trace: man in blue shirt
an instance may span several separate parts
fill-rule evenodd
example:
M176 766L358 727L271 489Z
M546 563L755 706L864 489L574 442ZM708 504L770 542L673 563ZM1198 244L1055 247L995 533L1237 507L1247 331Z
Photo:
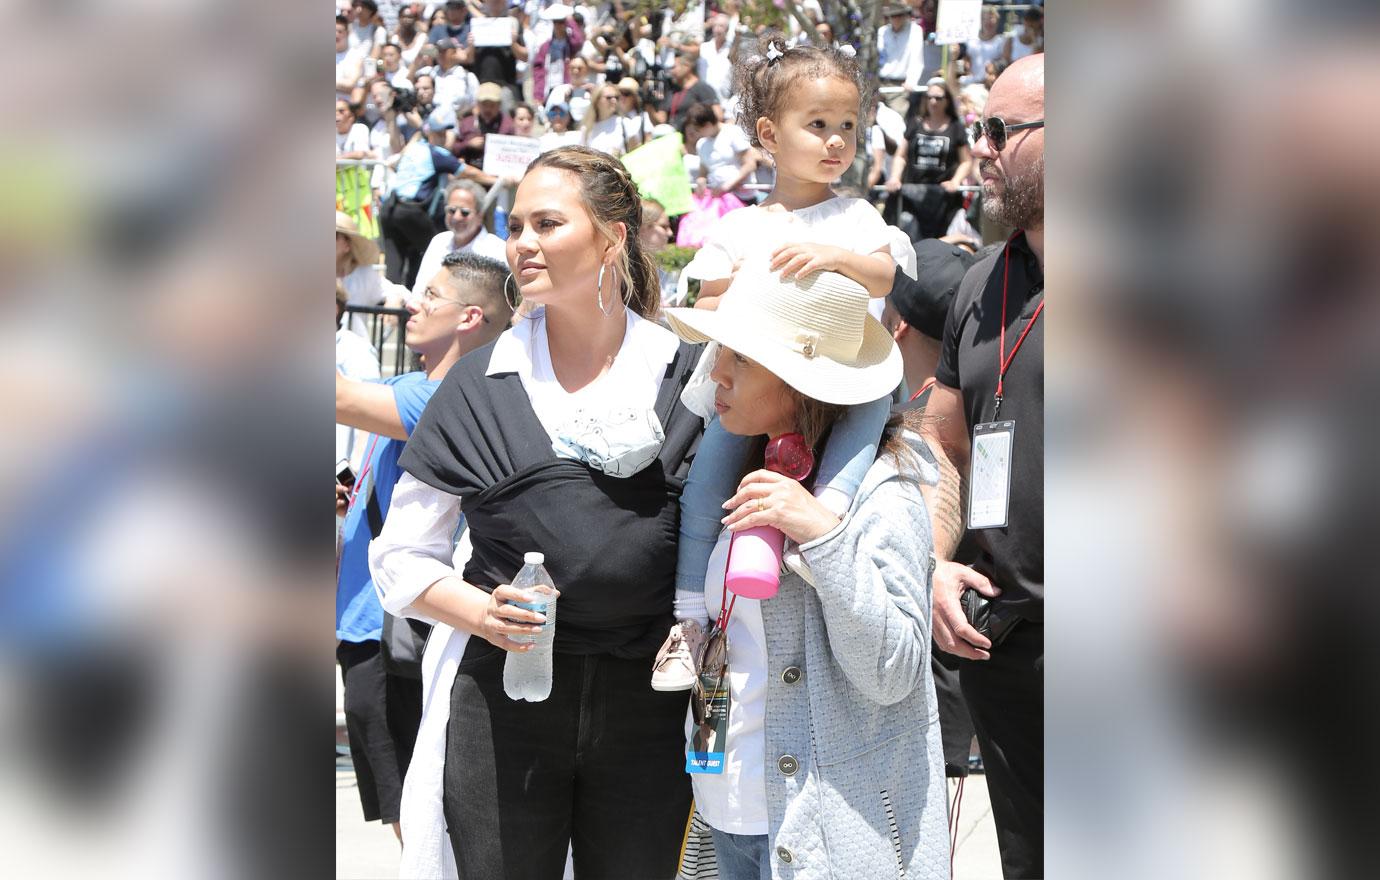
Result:
M497 261L466 252L448 254L440 270L408 304L407 346L421 356L427 369L373 382L353 381L336 372L336 422L370 432L365 463L351 490L337 484L337 509L346 508L337 587L337 654L344 678L347 731L365 819L391 823L400 837L398 822L402 784L420 722L422 702L421 681L391 673L381 652L383 614L368 569L368 544L386 517L394 486L401 475L397 460L430 398L452 365L466 354L488 344L507 328L513 314L503 291L509 268Z

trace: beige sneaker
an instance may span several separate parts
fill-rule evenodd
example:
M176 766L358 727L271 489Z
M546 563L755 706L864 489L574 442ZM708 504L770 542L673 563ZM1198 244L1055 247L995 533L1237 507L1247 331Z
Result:
M694 683L705 642L705 634L700 624L692 620L682 620L673 625L667 638L657 655L651 679L651 687L658 691L674 691L689 690Z

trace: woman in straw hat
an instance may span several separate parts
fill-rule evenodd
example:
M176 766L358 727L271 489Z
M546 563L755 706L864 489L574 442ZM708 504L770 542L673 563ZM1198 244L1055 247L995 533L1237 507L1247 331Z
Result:
M919 485L938 477L931 456L917 436L896 421L845 517L839 519L796 479L763 469L749 471L725 506L729 512L705 579L710 614L728 615L723 656L712 637L706 667L712 672L725 657L730 698L721 771L692 774L697 810L711 829L721 879L758 878L784 869L796 877L947 877L948 871L947 813L941 742L930 665L930 532ZM844 275L825 272L783 282L763 261L742 266L732 285L749 289L724 297L718 311L671 309L666 313L672 329L685 341L717 343L713 372L716 411L726 431L762 439L797 431L813 450L844 408L883 397L902 380L901 356L881 324L867 314L868 291ZM773 526L800 548L811 576L783 572L778 593L768 599L736 598L723 587L730 534L756 526Z
M379 252L377 244L360 233L355 220L345 213L336 211L336 276L347 292L349 305L378 306L384 304L386 298L381 275L376 268ZM359 315L352 319L351 329L363 335L366 331L365 323Z

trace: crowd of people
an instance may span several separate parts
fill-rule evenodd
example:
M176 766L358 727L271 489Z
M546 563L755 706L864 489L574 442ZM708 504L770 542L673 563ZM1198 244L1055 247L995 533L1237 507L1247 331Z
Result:
M348 733L366 819L391 823L403 844L401 877L586 877L949 876L949 779L966 775L977 736L1007 878L1043 876L1043 33L1040 7L985 7L975 40L937 47L934 0L883 7L876 71L864 71L816 4L803 5L815 28L766 29L735 2L650 14L537 0L404 4L356 0L337 16L337 374L339 565L337 624ZM560 595L550 698L533 704L504 695L503 660L546 622L512 581L528 551L541 551ZM422 369L381 380L359 361L367 345L341 317L348 304L406 308L403 339ZM678 133L693 209L674 216L640 189L622 158L654 140ZM776 596L738 597L725 585L733 536L763 526L785 535ZM521 176L484 173L486 137L531 137L540 151ZM809 474L786 475L771 465L782 437L805 449ZM679 274L656 259L673 240L695 247ZM860 155L869 161L858 186L840 184Z

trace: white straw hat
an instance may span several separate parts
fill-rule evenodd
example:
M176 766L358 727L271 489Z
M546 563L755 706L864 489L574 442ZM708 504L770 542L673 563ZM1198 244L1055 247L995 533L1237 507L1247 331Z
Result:
M805 396L827 403L852 406L890 395L902 380L902 360L889 332L868 313L869 294L860 284L836 272L823 272L783 281L764 258L744 261L716 311L685 308L666 309L665 315L673 332L690 343L715 341L758 363Z
M364 236L360 233L357 225L353 218L341 211L336 211L336 232L347 236L350 241L350 245L354 262L360 266L372 265L377 261L379 254L379 248L376 242Z

